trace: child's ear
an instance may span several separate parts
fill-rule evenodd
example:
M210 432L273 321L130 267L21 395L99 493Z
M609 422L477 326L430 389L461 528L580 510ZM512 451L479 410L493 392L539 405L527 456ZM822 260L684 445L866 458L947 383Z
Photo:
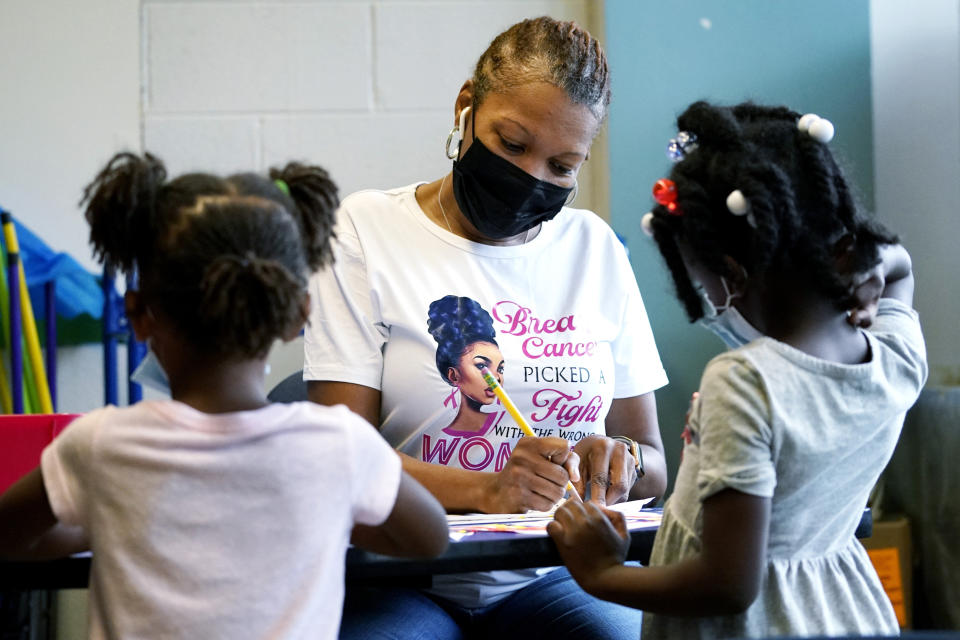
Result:
M746 285L748 274L745 268L737 261L732 257L728 255L724 255L724 263L727 272L723 275L730 283L734 291L743 291Z
M288 342L296 338L301 332L304 325L308 323L310 310L310 298L309 293L304 293L303 299L301 301L299 312L300 316L298 321L295 326L290 329L286 334L281 336L281 338L284 342Z
M153 335L154 327L154 320L153 315L149 313L141 295L139 291L129 290L124 294L124 301L125 313L138 341L144 342Z

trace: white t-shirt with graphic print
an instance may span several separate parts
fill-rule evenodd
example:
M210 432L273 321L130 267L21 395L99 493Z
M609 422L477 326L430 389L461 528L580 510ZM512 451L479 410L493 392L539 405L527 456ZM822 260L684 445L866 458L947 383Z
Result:
M349 382L381 390L381 433L396 449L424 461L472 470L500 471L522 434L511 417L497 401L479 408L486 414L478 427L467 430L452 428L464 396L441 376L436 359L438 344L428 331L428 313L431 303L449 295L473 299L492 317L496 344L504 357L503 387L539 436L560 436L574 444L588 434L604 433L604 421L613 399L642 395L667 383L640 294L623 245L605 222L589 211L565 208L529 242L514 246L492 246L468 241L431 222L415 200L416 184L388 191L365 190L346 197L339 210L334 247L335 264L311 277L310 291L314 303L305 336L305 379ZM443 593L472 607L510 593L506 591L483 589L486 595ZM505 573L491 587L508 581Z

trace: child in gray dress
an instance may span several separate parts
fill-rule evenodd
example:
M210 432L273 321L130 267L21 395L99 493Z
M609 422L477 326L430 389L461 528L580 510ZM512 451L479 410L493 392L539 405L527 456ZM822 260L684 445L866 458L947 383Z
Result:
M893 452L906 412L919 395L927 374L925 349L916 311L912 310L913 281L910 259L894 235L859 211L826 143L833 137L833 124L812 114L802 116L786 108L746 104L724 108L702 102L691 105L678 119L680 133L667 150L676 162L670 178L658 181L653 190L658 205L642 222L662 253L691 321L699 320L732 347L707 365L685 425L683 458L648 567L624 566L623 560L629 543L621 516L591 504L566 503L548 528L573 576L590 594L646 610L643 638L706 638L899 633L896 618L875 571L853 534L870 491Z

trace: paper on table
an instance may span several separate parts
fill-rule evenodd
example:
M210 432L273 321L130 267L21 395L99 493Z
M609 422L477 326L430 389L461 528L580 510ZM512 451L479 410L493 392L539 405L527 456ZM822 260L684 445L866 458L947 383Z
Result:
M553 517L556 507L549 511L531 511L520 514L471 514L447 516L451 539L456 541L474 533L485 532L511 533L533 535L544 535L547 524ZM653 499L651 498L630 501L608 506L612 510L619 511L626 516L628 530L657 527L662 515L658 512L642 512L642 507Z

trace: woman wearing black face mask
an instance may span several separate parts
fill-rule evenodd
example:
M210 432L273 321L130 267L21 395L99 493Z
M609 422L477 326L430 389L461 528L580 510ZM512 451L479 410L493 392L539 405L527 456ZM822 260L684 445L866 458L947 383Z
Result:
M577 175L606 114L610 94L607 62L599 43L576 24L541 17L516 24L494 40L455 99L454 124L446 148L452 171L434 181L387 191L364 191L345 198L337 217L335 266L313 277L310 290L315 303L306 335L305 374L311 399L324 404L344 403L374 424L403 457L403 465L451 511L518 512L549 509L562 498L568 479L587 498L602 504L662 495L667 480L652 391L666 382L634 276L623 247L608 226L593 213L564 206L575 196ZM438 577L431 591L349 589L340 637L408 637L459 638L466 628L485 637L638 637L639 613L593 599L572 583L565 569ZM436 349L446 329L470 325L470 309L450 308L448 320L428 316L431 302L448 296L475 301L490 314L503 360L505 388L540 438L524 437L499 403L480 409L491 414L478 433L445 430L457 414L463 395L437 372ZM472 366L484 367L483 358L470 356Z

